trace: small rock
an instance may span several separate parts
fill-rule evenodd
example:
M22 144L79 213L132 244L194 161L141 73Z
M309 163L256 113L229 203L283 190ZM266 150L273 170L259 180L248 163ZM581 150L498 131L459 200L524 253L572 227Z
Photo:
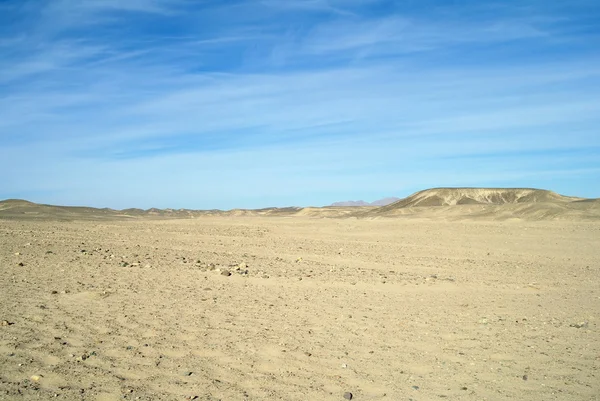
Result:
M526 374L522 376L522 379L525 381L529 380L528 379L528 374L527 376Z
M345 392L343 396L345 398L343 399L352 400L353 398L353 394L349 392Z
M588 326L588 322L577 322L579 323L574 323L569 326L580 329L578 328L584 328Z
M54 290L50 292L52 293L50 294L58 294L58 291Z
M223 270L222 272L221 270L221 275L226 276L230 276L232 275L230 271L228 270Z
M193 372L189 371L185 372L184 371L183 376L189 376L193 375Z
M18 266L23 267L24 265L24 263L23 262L19 262L18 265Z
M41 376L39 375L32 375L31 378L32 381L37 382L41 379Z
M419 390L419 386L414 385L411 387L415 390Z
M2 320L1 325L2 326L9 326L15 324L6 320Z
M244 262L241 263L237 266L241 269L245 269L249 266Z
M14 253L15 256L19 256L22 254L19 252Z
M465 391L469 389L465 386L464 386L460 388L462 389L461 390Z

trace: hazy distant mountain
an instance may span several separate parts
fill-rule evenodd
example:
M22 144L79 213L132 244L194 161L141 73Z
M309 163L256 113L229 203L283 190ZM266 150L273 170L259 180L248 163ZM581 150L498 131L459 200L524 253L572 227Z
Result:
M336 202L330 205L331 206L346 207L351 206L349 207L358 206L385 206L400 200L400 198L392 197L388 197L386 198L380 199L370 203L366 202L362 200L356 201L348 201Z
M380 199L370 203L371 206L385 206L393 203L399 200L400 200L400 198L394 197L385 197L387 198Z

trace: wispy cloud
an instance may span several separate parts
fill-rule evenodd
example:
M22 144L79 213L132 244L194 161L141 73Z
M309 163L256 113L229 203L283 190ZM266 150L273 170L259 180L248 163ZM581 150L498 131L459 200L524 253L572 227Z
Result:
M572 185L600 178L598 154L584 149L600 149L597 128L600 122L600 63L593 44L599 33L587 24L598 11L585 1L553 5L533 0L511 4L504 2L454 6L433 1L417 7L389 1L314 0L278 1L193 2L181 0L87 1L61 0L47 4L16 0L2 3L0 17L0 158L1 179L0 198L35 194L37 201L114 206L260 207L276 204L320 204L342 199L399 195L431 185L506 185L548 186L555 190L600 197L587 185Z

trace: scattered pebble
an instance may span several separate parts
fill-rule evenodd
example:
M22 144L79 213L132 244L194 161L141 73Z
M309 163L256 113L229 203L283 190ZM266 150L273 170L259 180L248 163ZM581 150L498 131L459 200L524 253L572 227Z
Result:
M343 396L344 398L348 400L352 400L353 398L353 394L349 392L345 392Z
M222 272L221 270L221 275L226 276L231 276L231 272L228 270L223 270Z
M525 381L529 380L528 379L528 374L527 376L526 374L522 376L522 379Z

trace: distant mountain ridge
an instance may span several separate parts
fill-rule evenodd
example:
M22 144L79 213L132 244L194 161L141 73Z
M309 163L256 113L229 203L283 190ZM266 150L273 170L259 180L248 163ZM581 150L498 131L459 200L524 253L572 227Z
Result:
M400 200L400 198L394 197L388 197L381 199L377 200L370 203L362 200L356 201L344 201L332 203L330 206L335 207L350 207L373 206L385 206Z
M560 195L552 191L529 188L434 188L417 192L403 199L393 198L386 198L370 203L362 201L348 202L338 202L329 207L291 207L256 209L235 209L227 211L215 210L165 209L152 208L145 210L133 208L121 210L39 204L17 199L0 200L0 219L74 220L173 219L186 219L213 216L263 216L284 217L335 218L349 217L356 218L413 217L443 220L456 220L478 218L493 220L524 219L529 220L554 220L558 219L593 220L600 221L600 199L590 199Z

